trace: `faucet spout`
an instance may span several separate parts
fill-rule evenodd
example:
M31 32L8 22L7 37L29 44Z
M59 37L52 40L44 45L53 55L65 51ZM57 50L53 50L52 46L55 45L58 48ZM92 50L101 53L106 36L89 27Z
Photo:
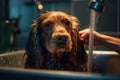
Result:
M90 9L94 9L95 11L103 13L105 10L105 4L106 0L91 0L88 6Z

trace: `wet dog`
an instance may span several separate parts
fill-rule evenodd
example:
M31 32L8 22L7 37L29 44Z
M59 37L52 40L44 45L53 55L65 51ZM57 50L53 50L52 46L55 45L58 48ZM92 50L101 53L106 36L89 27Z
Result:
M78 19L75 17L63 12L59 11L52 11L41 14L41 15L32 25L31 31L28 38L26 50L27 54L27 57L25 67L27 68L44 69L61 70L79 71L86 71L86 67L87 55L84 48L82 41L80 41L78 32L79 30L80 25Z

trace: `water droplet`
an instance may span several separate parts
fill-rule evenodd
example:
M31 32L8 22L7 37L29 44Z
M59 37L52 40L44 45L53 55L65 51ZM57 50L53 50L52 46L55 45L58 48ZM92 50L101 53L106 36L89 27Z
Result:
M3 59L1 56L0 60L2 61Z
M21 61L18 61L18 64L21 64Z
M5 63L4 59L3 62L4 63Z
M11 62L8 63L11 64Z

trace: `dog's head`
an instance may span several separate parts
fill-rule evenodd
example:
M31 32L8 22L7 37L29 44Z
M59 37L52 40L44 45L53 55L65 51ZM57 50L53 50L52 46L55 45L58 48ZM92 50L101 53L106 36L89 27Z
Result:
M37 24L37 28L41 31L37 34L41 34L39 35L44 37L41 38L43 38L45 42L44 43L45 48L49 51L49 52L54 54L55 53L70 52L72 49L72 43L73 45L72 38L74 36L70 35L72 34L72 30L75 29L79 28L78 27L78 23L76 18L71 16L67 14L62 12L58 12L52 11L53 12L48 12L44 14L42 14L40 18L33 24L33 28L36 27Z
M70 58L69 60L73 62L75 64L77 64L77 62L81 63L85 63L86 61L86 54L84 49L83 44L79 39L78 34L79 26L79 22L77 18L60 11L49 11L51 12L47 12L43 14L32 24L32 29L29 37L26 50L27 50L28 54L28 56L40 54L38 55L43 56L45 57L49 55L56 55L58 56L62 54L68 54ZM42 56L41 60L43 58Z

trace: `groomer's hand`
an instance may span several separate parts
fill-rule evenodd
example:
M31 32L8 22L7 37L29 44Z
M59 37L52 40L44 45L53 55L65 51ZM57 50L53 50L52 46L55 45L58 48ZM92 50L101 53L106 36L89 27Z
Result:
M84 42L84 43L88 45L89 43L89 39L90 29L89 28L79 31L79 36L80 40ZM93 31L94 37L94 45L101 45L101 43L99 39L99 38L101 35L101 34L95 31Z

